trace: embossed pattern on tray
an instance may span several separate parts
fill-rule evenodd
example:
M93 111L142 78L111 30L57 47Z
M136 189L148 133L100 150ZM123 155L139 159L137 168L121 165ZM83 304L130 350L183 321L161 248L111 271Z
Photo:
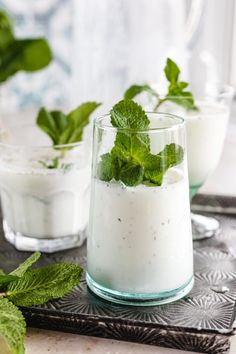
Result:
M195 261L195 284L193 289L187 297L174 303L155 307L131 307L115 305L98 298L89 292L86 285L85 279L69 294L63 298L40 306L23 309L29 324L39 327L55 329L108 338L133 341L149 344L208 353L226 353L229 347L229 335L234 330L236 291L236 218L232 216L224 216L217 214L217 218L221 223L222 230L215 238L195 243L194 257ZM84 268L86 263L85 252L85 247L79 249L62 252L52 255L43 255L39 265L47 264L66 260L80 263ZM17 252L2 239L1 244L2 252L0 252L0 267L10 271L17 264L26 258L28 254L24 252Z

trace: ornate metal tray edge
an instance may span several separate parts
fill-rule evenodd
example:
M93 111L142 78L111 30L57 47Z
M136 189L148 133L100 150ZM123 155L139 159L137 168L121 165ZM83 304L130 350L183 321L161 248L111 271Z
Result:
M24 309L24 313L28 325L32 327L61 331L78 334L111 339L140 343L150 345L166 347L183 350L214 354L223 354L228 353L230 346L230 336L211 333L198 333L189 331L177 330L173 330L159 327L151 328L147 326L127 325L112 321L107 322L103 321L94 321L66 315L55 316L55 315L35 312L30 309Z

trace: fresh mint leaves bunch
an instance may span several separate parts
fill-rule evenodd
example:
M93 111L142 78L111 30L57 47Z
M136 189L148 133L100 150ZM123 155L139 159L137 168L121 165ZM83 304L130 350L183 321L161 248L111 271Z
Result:
M52 54L49 46L47 41L43 38L18 39L14 37L14 32L11 20L7 14L7 13L2 10L0 12L0 82L4 82L16 73L20 71L33 72L41 69L47 66L51 62L52 58Z
M0 274L0 349L5 348L4 353L9 351L13 354L24 354L24 340L26 329L26 324L22 312L17 306L28 306L44 304L50 300L62 297L80 282L83 270L80 266L72 263L53 264L39 268L30 268L40 257L40 252L36 252L24 262L16 269L9 274L5 274L1 269Z
M64 114L63 112L59 111L48 111L46 108L42 107L39 111L36 121L38 127L46 133L51 139L54 145L62 145L75 143L81 141L83 136L83 130L89 122L89 118L92 113L102 103L92 102L87 102L82 104L76 108L68 114Z
M115 105L110 112L111 120L111 124L118 129L113 147L110 152L102 155L97 170L97 175L100 180L108 182L112 180L120 181L127 186L136 186L142 183L151 186L161 186L164 174L170 168L182 162L184 153L182 147L173 143L165 146L163 150L158 154L152 154L151 152L149 136L147 132L150 122L148 117L140 105L129 99L124 99Z
M162 104L167 101L172 102L181 106L188 110L196 110L198 109L195 103L193 94L185 89L190 85L187 82L179 80L180 73L180 69L174 61L167 57L166 65L164 69L165 76L169 83L166 95L162 97L151 87L147 84L141 85L133 85L127 89L124 95L124 99L132 99L143 92L146 92L153 97L156 102L154 109L156 112Z

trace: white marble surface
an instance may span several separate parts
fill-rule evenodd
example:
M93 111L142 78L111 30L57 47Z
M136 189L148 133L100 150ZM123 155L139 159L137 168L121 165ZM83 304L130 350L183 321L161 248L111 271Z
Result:
M34 329L28 329L26 341L26 354L42 354L46 353L53 354L84 354L88 353L93 354L174 354L190 354L190 352L186 352L175 350L151 346L111 340L89 337L72 334ZM229 126L227 139L221 161L216 171L209 179L202 189L203 192L233 195L236 195L236 185L235 181L236 175L236 123ZM231 347L230 354L236 354L236 336L231 339L232 344Z

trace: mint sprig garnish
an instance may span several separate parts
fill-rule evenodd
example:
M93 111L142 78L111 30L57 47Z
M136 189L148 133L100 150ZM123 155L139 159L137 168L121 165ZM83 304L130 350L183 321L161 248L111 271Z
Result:
M68 263L54 264L39 268L31 269L32 265L40 258L40 252L36 252L24 262L16 269L9 274L5 274L2 270L0 277L3 281L5 277L5 281L0 282L0 344L1 348L5 348L5 352L9 351L13 354L24 354L24 339L26 328L25 320L21 312L16 306L27 306L43 304L50 300L61 297L68 293L73 287L79 284L83 271L80 266L72 263Z
M44 131L51 139L54 145L62 145L75 143L81 141L83 137L83 131L85 127L89 122L89 118L92 113L100 104L96 102L87 102L82 104L68 114L64 114L63 112L59 111L48 111L44 106L39 110L36 122L40 129Z
M32 72L39 70L45 67L50 63L52 59L52 55L51 50L47 41L43 38L18 39L14 37L14 32L11 20L7 14L7 13L2 10L0 12L0 82L4 82L19 71Z
M152 97L155 102L154 111L157 111L162 104L167 101L172 102L183 107L188 110L196 110L198 109L195 103L193 95L190 91L186 90L189 85L190 84L184 81L180 81L179 77L180 75L180 69L174 61L167 57L166 64L164 70L165 75L167 80L169 84L167 88L167 93L163 97L155 90L147 84L141 85L135 85L137 84L131 86L126 90L124 94L124 98L133 99L138 95L144 92L146 92Z
M129 99L126 99L121 101L113 107L110 113L111 119L111 124L118 129L113 147L110 152L102 155L97 167L97 175L100 180L108 182L112 180L120 181L127 186L136 186L142 183L151 186L158 186L162 184L163 178L166 171L170 168L180 163L183 159L183 149L180 145L172 144L166 145L164 149L158 154L151 154L150 140L147 131L149 128L150 122L148 117L140 105Z

